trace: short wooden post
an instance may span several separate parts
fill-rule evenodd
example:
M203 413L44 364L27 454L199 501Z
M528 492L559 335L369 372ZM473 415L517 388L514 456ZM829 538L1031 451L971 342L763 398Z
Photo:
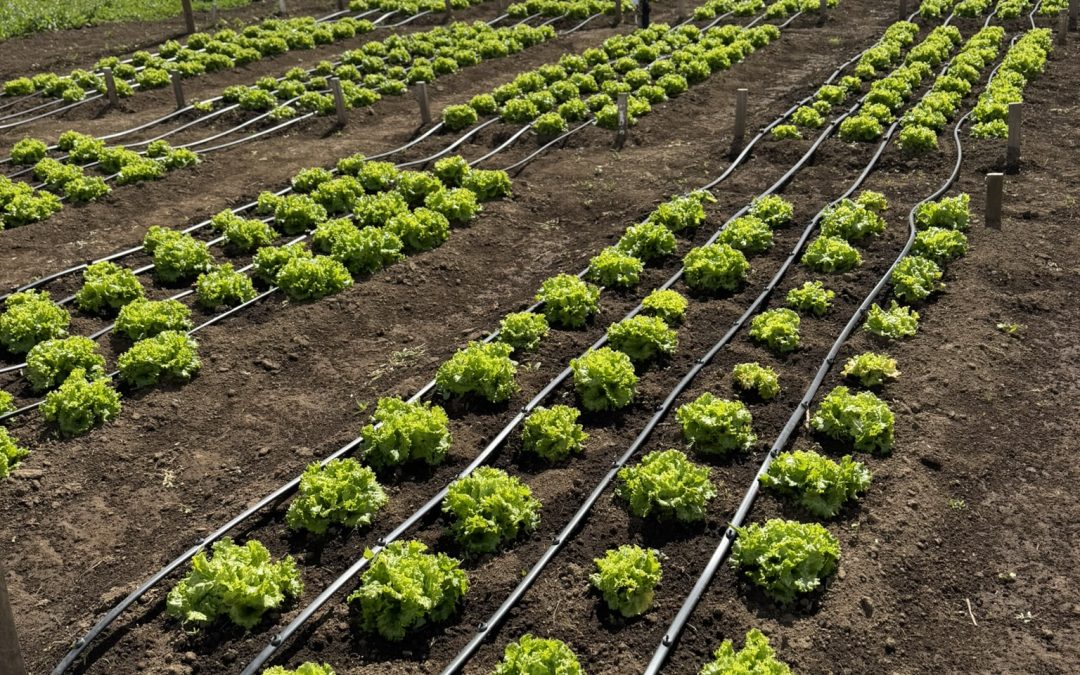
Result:
M422 124L426 125L431 123L431 116L428 90L426 82L421 81L416 84L414 89L416 98L418 102L421 116Z
M347 6L347 0L337 0L337 10L342 11L346 10Z
M829 9L828 7L827 0L819 0L819 16L818 25L824 25L828 20L828 13Z
M218 22L218 10L216 2L211 3L210 16L210 26L216 26Z
M1004 174L1000 173L989 173L986 177L986 184L985 227L1000 228L1002 223L1002 212L1003 196Z
M178 72L172 71L170 75L177 110L184 108L186 104L181 81L181 76Z
M1078 30L1078 14L1080 14L1080 0L1070 0L1068 13L1069 17L1068 22L1069 30L1074 31Z
M331 77L328 81L334 100L338 125L342 127L346 125L348 119L348 115L342 90L340 79L336 77Z
M194 33L196 29L192 4L191 0L181 0L182 8L185 20L186 32L188 34Z
M622 12L623 14L622 0L615 0L614 17L613 26L619 26L622 21Z
M1056 45L1062 47L1067 46L1068 24L1068 16L1065 12L1061 12L1058 17L1058 23L1056 37Z
M105 82L107 98L112 106L119 106L119 99L116 87L115 79L111 68L107 67L102 69Z
M743 149L745 139L746 124L748 109L748 90L745 88L739 88L736 93L735 119L734 124L732 146L731 151L733 155L739 152Z
M0 563L0 671L7 675L28 675L20 648L6 584L6 572Z
M906 20L909 16L907 0L900 0L899 7L899 13L898 15L900 20Z
M286 0L278 0L278 13L283 16L287 13Z
M677 12L676 21L681 21L687 18L687 13L686 0L677 0Z
M1019 167L1021 148L1022 103L1010 103L1008 109L1008 132L1006 162L1006 170L1011 173L1016 172Z
M616 147L621 148L625 142L628 132L628 94L625 92L619 92L617 99L617 118Z
M451 0L445 0L445 12L444 23L449 23L453 20L452 11L452 7Z

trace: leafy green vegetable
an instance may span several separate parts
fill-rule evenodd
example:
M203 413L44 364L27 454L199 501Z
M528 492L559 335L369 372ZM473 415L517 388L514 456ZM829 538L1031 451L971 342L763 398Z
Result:
M581 667L576 655L564 642L556 639L537 638L530 634L525 634L518 641L509 643L504 650L504 658L496 667L491 675L584 675L585 671Z
M424 203L427 208L441 214L448 219L451 226L465 226L479 214L482 208L478 202L476 193L471 190L459 188L441 190L432 193L427 196Z
M673 518L687 523L704 520L706 504L718 494L709 479L710 468L693 464L681 451L671 449L664 451L654 451L647 454L638 465L621 468L617 475L621 482L617 489L618 496L627 501L631 513L640 518L655 516L663 520Z
M744 648L736 652L731 640L724 640L714 654L714 660L703 667L699 675L791 675L791 669L784 663L776 659L774 650L770 646L768 640L758 629L754 628L747 633Z
M434 175L448 187L459 187L470 169L467 161L458 155L444 157L435 162L434 169Z
M480 466L469 475L454 481L450 486L441 508L451 519L450 529L458 543L467 551L473 553L493 552L521 534L535 530L539 526L541 502L533 497L530 488L518 479L497 468Z
M839 541L819 524L772 519L763 526L755 523L743 528L737 528L738 535L732 547L732 565L743 572L750 581L761 588L766 594L781 604L789 604L799 596L815 591L829 575L836 571L840 555Z
M607 347L602 347L571 360L570 366L573 372L575 387L584 408L591 411L613 410L625 407L633 401L637 379L630 356Z
M353 275L371 274L383 268L403 260L405 256L401 252L404 243L392 232L380 227L367 226L362 228L341 231L331 246L331 257L342 265Z
M773 246L773 235L768 225L762 220L753 216L742 216L734 220L724 228L717 240L721 244L726 244L748 255L763 253Z
M603 558L594 559L598 571L589 576L590 582L602 595L609 608L625 617L637 616L645 612L652 604L655 586L661 581L662 573L659 551L652 549L644 549L638 546L623 545L617 549L607 550Z
M210 558L203 549L194 556L189 573L171 589L167 597L166 608L169 615L180 620L187 629L195 632L214 623L220 617L225 617L238 626L249 629L259 624L265 614L282 606L287 600L298 598L304 589L295 560L290 555L275 563L264 545L256 540L250 540L241 546L226 537L214 543Z
M263 675L337 675L329 664L325 664L320 665L313 662L305 662L299 666L294 670L289 670L281 666L274 666L267 669L263 672Z
M137 388L151 386L163 380L182 383L191 380L201 368L201 363L198 357L198 343L184 332L165 331L139 341L119 357L118 366L121 380Z
M761 485L792 498L810 513L819 518L831 518L838 514L844 504L869 488L872 479L871 472L862 464L853 460L850 456L845 456L837 463L815 452L799 450L778 455L771 464L767 472L760 477Z
M8 392L0 390L0 414L2 414L15 410L14 402L14 397Z
M576 328L584 326L588 319L598 311L599 289L572 275L560 274L544 281L535 298L537 302L543 303L543 311L549 322L557 326L569 328Z
M736 389L742 392L754 392L761 400L768 400L774 398L780 391L777 373L771 367L761 366L758 362L736 364L733 368L732 377Z
M524 451L532 453L550 462L558 462L564 460L574 453L581 453L588 436L582 425L577 423L580 413L577 409L563 405L555 405L549 408L537 407L523 422L522 443Z
M934 227L963 231L968 228L970 217L970 195L965 192L954 197L946 197L937 201L921 203L916 210L916 224L919 229Z
M685 277L687 285L693 290L712 292L737 290L745 280L750 267L743 253L726 244L710 244L692 249L684 258Z
M425 208L417 208L413 212L397 214L386 224L386 230L398 237L404 245L404 249L410 252L418 252L432 249L444 243L449 236L450 222L445 216L438 212Z
M894 300L886 311L876 304L873 304L868 312L864 326L864 330L875 336L890 339L901 339L915 335L918 329L919 313L907 306L901 306Z
M639 282L640 274L644 267L643 261L613 246L605 249L591 259L587 274L588 279L602 286L618 288L631 288Z
M312 257L301 250L294 253L279 269L275 282L291 300L315 300L337 293L353 284L353 280L347 267L337 260L326 256L316 256ZM283 247L287 249L296 247ZM260 249L260 252L268 249Z
M516 363L509 358L513 348L509 345L497 342L489 343L471 342L466 348L458 350L454 355L440 366L436 375L436 388L444 397L474 395L481 397L492 403L507 401L518 389L515 379L516 373Z
M837 386L821 402L817 411L810 419L810 425L813 430L835 440L839 441L859 451L884 454L890 452L893 442L894 415L886 403L870 392L851 393L847 387Z
M275 283L281 270L287 263L296 258L311 259L315 257L304 243L298 243L291 245L276 247L262 247L257 250L253 260L254 273L256 277L269 284Z
M41 407L43 418L58 428L62 436L75 436L80 435L115 418L121 410L120 396L112 387L107 379L102 377L90 379L83 369L75 369L59 387L47 394Z
M915 302L926 298L944 286L939 282L943 275L940 267L932 260L918 256L906 256L898 264L891 274L894 295L903 302Z
M59 385L76 369L81 369L95 377L99 377L104 374L105 359L98 353L97 343L90 338L79 336L46 340L36 345L29 351L26 361L26 375L35 391L43 391L52 389Z
M425 402L407 402L395 397L385 397L378 401L373 418L374 424L367 424L361 431L364 447L363 460L377 468L399 465L409 461L422 461L433 466L442 463L448 453L452 440L448 428L448 417L442 407Z
M153 256L155 278L164 283L171 284L192 278L210 269L213 260L206 244L193 238L190 234L183 233L154 226L150 228L144 240L144 246Z
M236 271L231 264L226 263L200 275L196 283L196 296L198 304L204 308L212 310L223 305L232 307L253 299L257 294L250 278L246 275Z
M801 321L799 315L787 308L776 308L760 313L751 320L750 336L753 340L763 343L776 353L783 354L793 351L798 347L800 338L799 331Z
M394 541L374 557L361 577L360 586L348 598L348 603L358 603L364 631L376 632L384 638L396 642L404 639L408 633L429 624L446 620L455 612L458 601L468 592L469 584L465 571L459 568L460 562L442 553L429 554L425 545L418 541Z
M301 476L298 494L291 504L286 515L286 522L291 529L308 531L317 534L325 533L331 524L350 528L367 526L371 524L375 516L388 502L388 498L376 478L375 473L352 458L330 460L325 466L318 462L310 464Z
M164 331L187 331L193 327L190 317L190 308L177 300L168 300L156 301L139 298L121 308L115 324L115 331L134 341L152 337Z
M104 261L89 265L83 273L83 285L75 296L75 302L81 311L96 314L102 314L110 310L118 310L132 301L144 297L144 290L133 271L108 261Z
M850 199L845 199L827 208L823 213L820 226L822 235L828 237L837 237L847 241L858 241L870 235L881 234L886 228L886 222L875 210Z
M732 452L749 450L757 440L752 427L752 415L742 402L721 399L706 391L695 400L679 407L676 416L681 426L683 435L691 448L705 454L725 455Z
M828 273L847 272L860 266L862 261L861 256L857 250L842 238L833 236L819 236L808 246L802 258L802 262L817 272Z
M21 165L30 165L35 164L46 156L47 148L46 144L39 139L31 138L24 138L13 145L10 155L11 160L14 164Z
M512 196L510 179L507 173L501 170L492 170L470 169L461 181L461 187L474 193L477 200L484 202Z
M800 287L791 289L786 296L787 305L800 312L807 313L817 316L824 316L827 312L835 295L833 291L825 288L824 284L820 281L807 281Z
M842 371L843 376L857 380L865 387L881 386L888 380L894 379L900 375L896 361L886 354L870 352L866 352L849 358Z
M967 238L963 232L937 227L930 227L917 233L912 250L913 254L927 258L942 266L949 262L962 256L967 252Z
M771 132L771 135L774 140L801 139L802 135L797 126L790 124L784 124L774 127Z
M543 338L547 336L549 329L547 321L544 315L526 311L508 314L502 320L500 324L498 340L511 346L515 352L528 352L535 351Z
M5 302L6 311L0 315L0 344L9 351L16 354L26 353L37 344L46 340L65 336L70 322L70 317L67 311L51 300L48 292L31 290L12 294Z
M673 233L665 226L655 222L647 222L629 226L616 245L618 250L645 262L673 255L676 251L676 241Z
M709 202L715 203L716 199L708 191L698 190L686 196L677 197L659 205L655 211L649 216L648 221L665 226L672 232L677 233L687 229L695 229L705 222L706 216L704 209L704 203Z
M16 469L22 460L29 456L30 452L26 449L19 446L14 438L11 437L6 427L0 426L0 479L8 478L10 472Z
M637 315L610 325L606 334L613 348L628 355L636 363L646 362L661 355L672 356L677 348L677 333L673 330L660 318Z
M643 313L659 318L669 325L681 322L688 305L686 298L676 291L665 289L658 289L653 291L642 300Z

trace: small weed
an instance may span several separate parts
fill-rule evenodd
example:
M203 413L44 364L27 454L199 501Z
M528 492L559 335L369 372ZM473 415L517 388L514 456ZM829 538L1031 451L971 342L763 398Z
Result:
M966 501L962 499L954 498L948 500L948 505L950 509L957 510L965 510L967 507Z
M1023 324L1015 323L1000 322L996 324L997 330L1011 337L1020 337L1020 333L1025 327Z

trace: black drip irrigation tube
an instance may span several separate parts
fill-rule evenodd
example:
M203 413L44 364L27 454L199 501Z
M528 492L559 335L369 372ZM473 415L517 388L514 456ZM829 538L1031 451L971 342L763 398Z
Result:
M62 675L102 633L128 609L154 587L200 552L264 509L276 505L293 494L299 485L300 477L296 477L246 509L156 572L116 605L85 634L76 640L71 649L54 669L51 675ZM270 658L291 634L318 609L309 605L296 627L284 631L274 638L271 643L258 658L260 665ZM321 606L364 566L364 561L360 561L336 581L334 586L324 591L315 601ZM750 148L765 135L763 131L735 158L721 177L708 185L714 186L731 174L748 156ZM351 452L363 443L362 437L358 436L319 462L324 465ZM195 331L228 316L276 291L273 287L255 299L232 309L196 328ZM430 380L407 401L416 402L434 390L436 381ZM867 48L838 68L825 82L831 82L849 65L866 53ZM40 283L84 269L90 263L52 275ZM779 124L797 108L797 104L768 126L765 131ZM411 518L392 532L391 536L410 527L418 518ZM498 337L499 331L495 330L480 342L489 343ZM541 307L541 303L536 303L525 311L535 311ZM379 546L385 546L390 540L385 537L379 540ZM142 250L142 246L127 250L129 254ZM580 279L587 274L587 267L577 274ZM277 194L285 194L291 190L286 187ZM441 497L427 504L441 501ZM254 203L240 209L250 208ZM822 137L815 146L820 144Z

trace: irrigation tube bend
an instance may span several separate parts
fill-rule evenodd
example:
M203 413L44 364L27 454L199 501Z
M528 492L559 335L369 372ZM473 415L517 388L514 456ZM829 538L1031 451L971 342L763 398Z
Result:
M729 553L731 545L737 535L735 528L741 526L748 515L760 488L759 479L768 469L772 461L786 445L804 417L842 347L886 285L892 272L912 247L916 236L915 215L918 207L943 195L955 183L961 169L963 154L960 132L964 123L970 116L970 111L957 122L953 134L957 151L954 169L940 188L914 206L908 214L908 238L900 253L865 298L835 341L801 400L768 452L715 551L662 639L645 671L645 675L658 675L691 615L721 565Z

